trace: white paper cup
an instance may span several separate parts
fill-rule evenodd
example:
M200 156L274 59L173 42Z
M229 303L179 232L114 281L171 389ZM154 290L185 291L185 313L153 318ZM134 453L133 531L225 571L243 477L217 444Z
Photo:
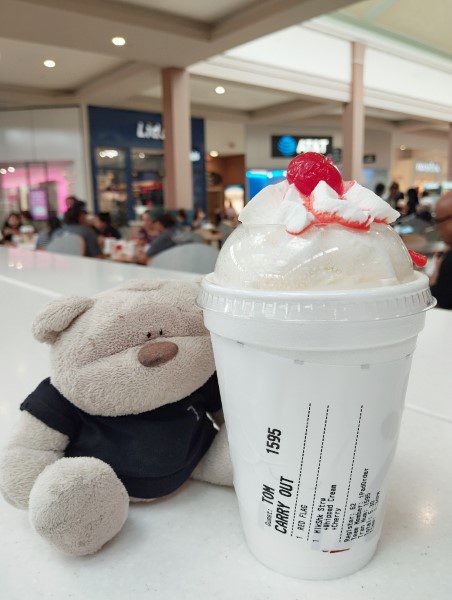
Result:
M395 451L412 356L418 334L424 326L425 310L435 305L425 276L417 273L415 281L390 287L340 292L277 292L233 290L217 286L205 277L198 302L204 311L205 324L211 333L227 428L236 489L244 532L251 551L265 565L284 574L305 579L329 579L351 574L365 565L375 552L382 526L388 471Z
M104 254L108 255L112 255L114 252L115 247L118 242L118 240L114 238L104 238L104 243L103 250Z

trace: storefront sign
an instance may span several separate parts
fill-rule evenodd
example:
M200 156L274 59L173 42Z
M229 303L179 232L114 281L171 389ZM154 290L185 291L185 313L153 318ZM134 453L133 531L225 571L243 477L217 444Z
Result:
M136 131L136 137L142 139L146 139L163 140L165 137L162 125L160 122L155 123L148 121L143 121L139 120L137 124Z
M419 161L415 163L415 171L421 173L437 173L437 174L441 173L441 167L440 163L432 161L426 161L428 162L421 161Z
M272 149L272 157L292 157L305 152L315 152L326 155L332 154L332 136L313 136L311 137L287 135L276 135L271 137Z

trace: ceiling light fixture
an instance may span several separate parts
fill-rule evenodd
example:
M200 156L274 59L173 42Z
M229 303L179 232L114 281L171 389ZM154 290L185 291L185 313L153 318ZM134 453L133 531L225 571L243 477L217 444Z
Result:
M15 172L15 168L11 166L9 166L7 170L9 171L7 172L13 173Z
M138 154L138 155L140 159L144 159L145 157L145 153L141 152Z
M222 86L218 86L215 88L215 92L220 95L224 94L226 91L224 87Z
M402 151L406 150L406 146L405 145L401 145L400 148L401 152Z
M3 175L7 173L7 170L5 168L1 168L0 170L0 174L4 174Z
M117 150L113 149L105 149L98 152L99 156L99 157L104 158L111 158L109 159L116 158L119 154L119 152Z
M48 68L53 68L56 66L56 62L52 59L47 59L43 61L43 65Z
M116 46L123 46L126 44L126 40L124 37L120 36L116 36L111 39L112 43Z
M215 158L219 156L219 152L215 150L213 150L209 152L210 156Z

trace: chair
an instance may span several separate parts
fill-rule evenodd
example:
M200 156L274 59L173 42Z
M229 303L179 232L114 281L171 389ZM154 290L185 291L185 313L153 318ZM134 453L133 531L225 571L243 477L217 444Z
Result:
M213 271L219 253L217 249L204 244L192 243L173 247L158 254L151 261L150 265L156 268L180 271L202 274L206 274Z
M47 246L47 252L78 256L84 256L85 252L85 242L82 237L72 233L64 232L59 235L54 237Z

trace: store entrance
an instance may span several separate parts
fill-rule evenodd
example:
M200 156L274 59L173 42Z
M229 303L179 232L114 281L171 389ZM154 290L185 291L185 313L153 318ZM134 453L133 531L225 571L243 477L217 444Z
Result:
M69 161L6 163L0 164L1 212L7 214L11 212L22 212L29 213L28 217L33 221L47 220L50 214L63 214L66 209L65 199L71 192L71 187L74 179L73 172L73 163Z
M110 213L112 219L117 226L127 224L127 172L126 165L128 156L127 151L119 148L103 147L98 147L94 150L97 173L96 181L97 189L97 197L100 212L106 212Z
M108 147L97 147L93 150L95 155L97 198L99 211L110 213L113 222L118 226L127 224L132 213L138 218L147 210L162 209L164 200L163 189L164 167L163 150L135 147L130 148Z
M131 155L132 179L132 186L134 210L138 218L145 210L159 209L163 207L164 199L163 181L164 177L164 160L163 151L146 148L131 148Z

